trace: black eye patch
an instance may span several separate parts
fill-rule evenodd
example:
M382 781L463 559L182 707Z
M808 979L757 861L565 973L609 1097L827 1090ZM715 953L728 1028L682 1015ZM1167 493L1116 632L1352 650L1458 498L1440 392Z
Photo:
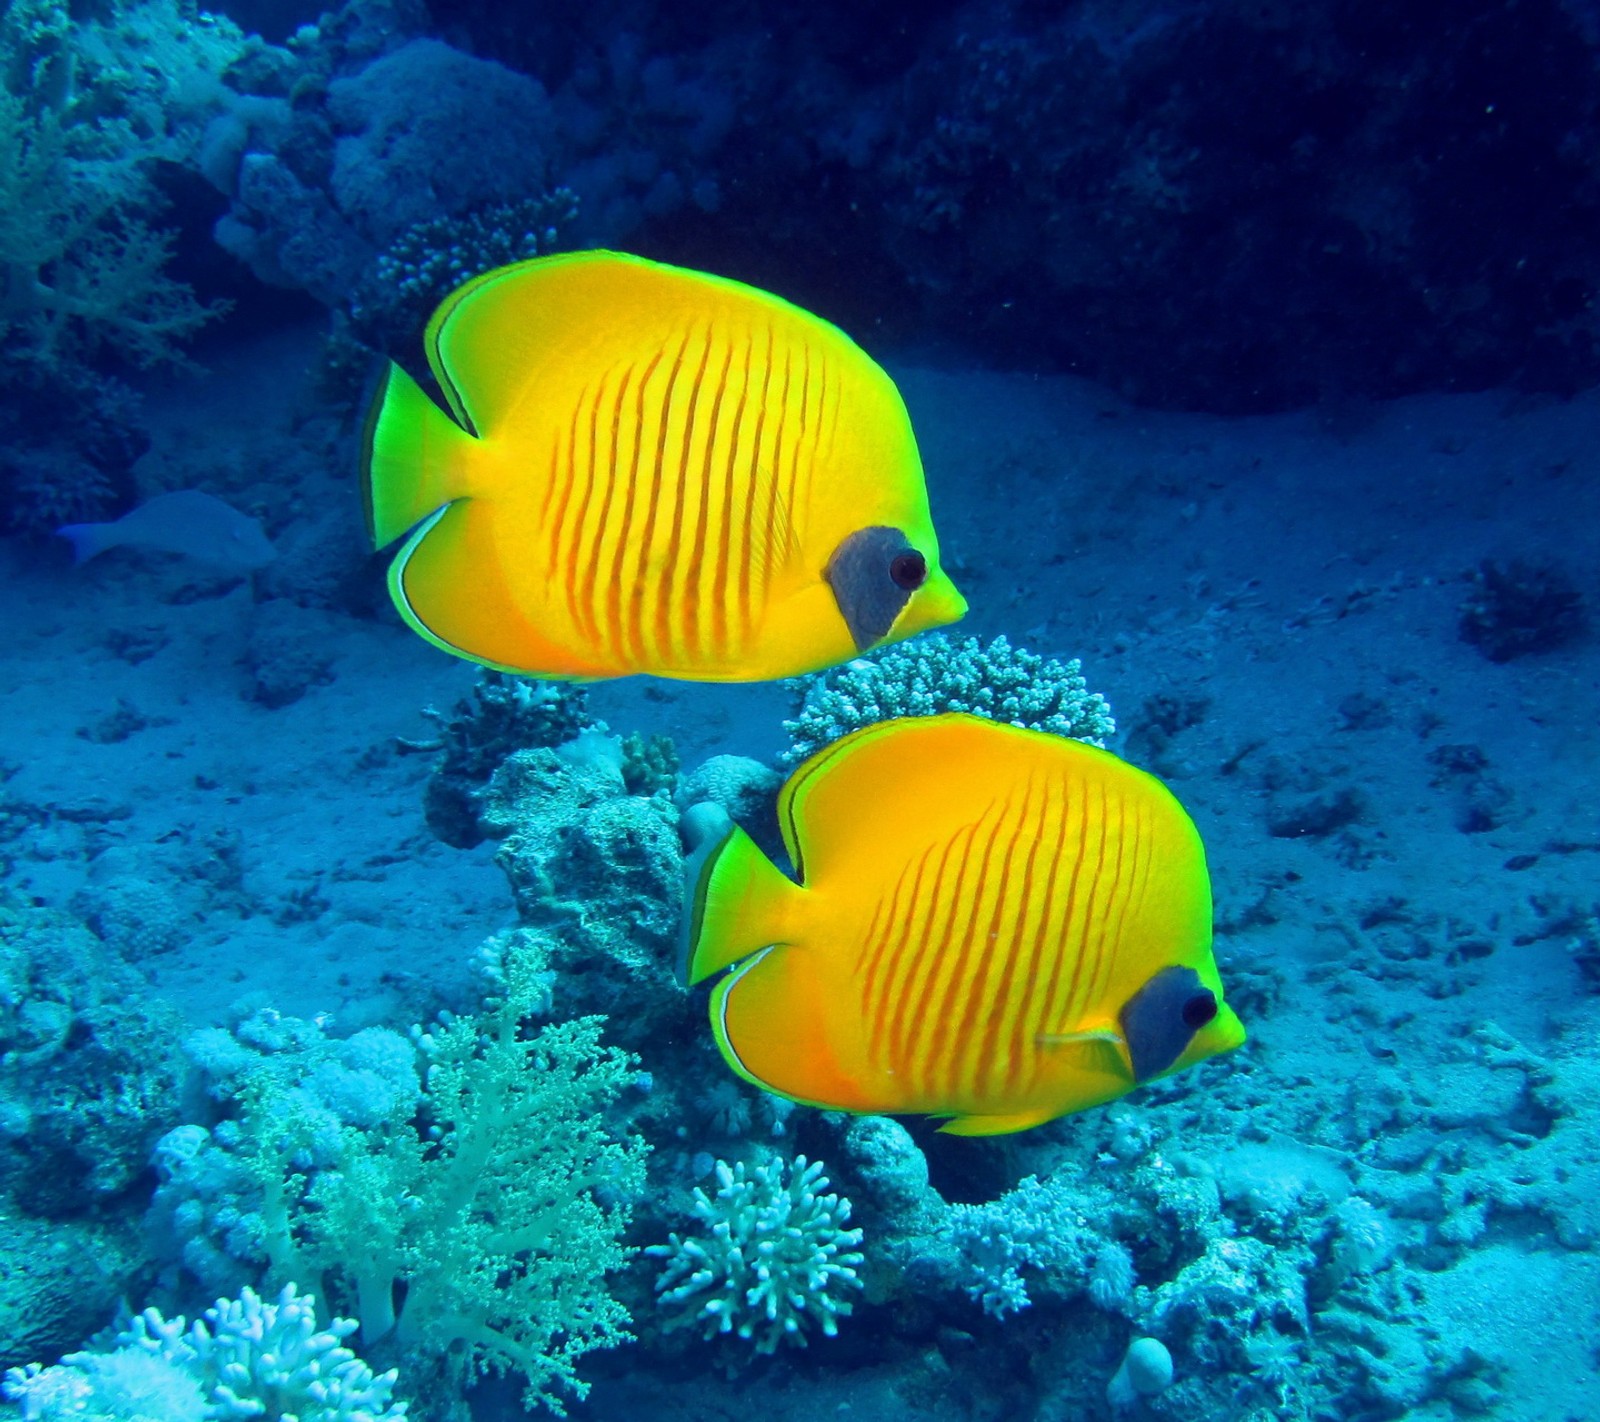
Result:
M1119 1016L1136 1081L1143 1083L1169 1069L1186 1050L1195 1032L1215 1018L1219 1007L1214 993L1202 984L1194 968L1168 967L1155 974L1124 1006Z
M925 582L928 572L926 556L911 546L901 529L873 525L850 534L835 550L824 572L858 651L867 651L887 636L912 594Z

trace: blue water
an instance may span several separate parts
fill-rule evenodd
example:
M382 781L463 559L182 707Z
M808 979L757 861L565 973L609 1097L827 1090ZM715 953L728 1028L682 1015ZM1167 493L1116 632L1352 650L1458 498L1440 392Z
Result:
M1600 1416L1600 697L1596 322L1600 15L1591 4L738 4L302 4L15 0L0 12L0 609L0 1365L16 1416L221 1417L226 1386L274 1416L502 1419L565 1407L573 1417L1391 1419L1557 1422ZM957 634L1067 661L1116 714L1108 748L1162 779L1196 822L1211 870L1218 969L1250 1039L1240 1049L1024 1133L958 1140L921 1117L851 1117L766 1094L730 1073L679 970L686 861L712 799L779 855L774 803L804 686L627 679L562 690L480 676L401 625L364 529L358 475L365 396L381 356L421 372L426 317L457 282L498 263L604 245L757 284L837 323L891 372L917 431L943 562L972 605ZM75 566L58 525L113 521L159 495L193 488L232 510ZM254 521L277 554L264 568L228 541Z

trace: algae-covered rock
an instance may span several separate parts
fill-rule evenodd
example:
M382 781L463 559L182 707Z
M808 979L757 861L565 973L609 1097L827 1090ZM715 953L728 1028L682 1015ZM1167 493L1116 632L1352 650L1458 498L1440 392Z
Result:
M618 744L594 731L558 751L546 748L518 752L504 761L481 796L481 824L501 841L496 860L511 884L521 925L546 939L552 967L559 969L558 1011L612 1012L628 1045L646 1040L655 1029L682 1016L686 999L675 982L684 872L676 809L664 792L648 796L626 794Z
M139 1277L148 1266L132 1232L81 1220L45 1223L0 1209L0 1370L42 1360L52 1360L77 1347L112 1320L124 1293L137 1290Z

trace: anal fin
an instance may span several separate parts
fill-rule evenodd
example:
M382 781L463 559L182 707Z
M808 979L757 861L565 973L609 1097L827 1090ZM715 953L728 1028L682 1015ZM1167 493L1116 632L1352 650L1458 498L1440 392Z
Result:
M1007 1114L956 1116L939 1127L941 1133L957 1136L972 1137L991 1136L1018 1132L1036 1127L1063 1113L1054 1107L1041 1107Z

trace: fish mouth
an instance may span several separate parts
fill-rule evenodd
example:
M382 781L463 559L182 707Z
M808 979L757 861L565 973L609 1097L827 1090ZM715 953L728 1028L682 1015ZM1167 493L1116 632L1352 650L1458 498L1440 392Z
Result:
M878 645L904 640L918 634L957 622L963 618L968 610L967 600L944 571L934 567L925 582L907 601Z
M903 615L908 622L914 614L919 625L908 629L907 634L947 625L960 621L969 609L968 601L945 572L935 567L924 585L917 593Z

